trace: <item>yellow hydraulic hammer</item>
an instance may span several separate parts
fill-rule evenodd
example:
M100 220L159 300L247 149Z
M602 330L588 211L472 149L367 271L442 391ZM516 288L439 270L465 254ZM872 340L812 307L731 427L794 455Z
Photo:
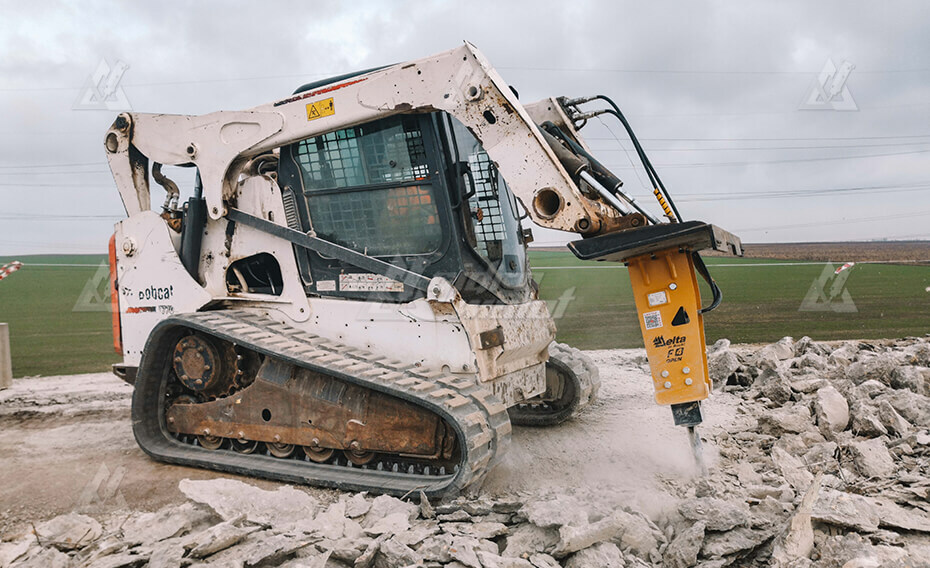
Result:
M696 462L702 473L706 473L700 439L695 429L702 421L700 402L710 395L712 384L708 372L703 321L703 313L716 306L720 300L720 293L697 252L705 248L742 255L741 242L737 237L715 226L696 221L648 226L633 230L608 234L572 242L568 246L578 257L586 260L619 261L627 264L641 330L651 369L656 403L671 406L674 424L687 427ZM713 300L709 308L703 308L697 274L705 277L713 292Z

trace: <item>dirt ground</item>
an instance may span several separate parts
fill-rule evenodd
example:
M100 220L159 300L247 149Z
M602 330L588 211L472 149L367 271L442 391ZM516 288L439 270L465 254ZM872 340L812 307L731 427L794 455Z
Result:
M129 414L131 387L107 373L16 380L14 387L0 392L0 525L0 534L5 539L28 530L29 524L75 510L97 516L125 509L152 511L185 500L177 485L182 478L205 479L236 476L154 462L139 449L133 438ZM669 409L655 405L643 350L588 351L600 367L602 382L599 400L579 417L558 427L545 429L515 428L512 447L504 461L491 473L482 491L490 495L536 493L570 487L599 491L607 500L632 504L644 512L664 507L668 494L662 487L693 476L694 468L685 430L673 426ZM734 420L739 400L723 392L706 402L704 432L709 434ZM330 501L335 491L312 489L313 495ZM269 490L280 484L250 479L250 483ZM711 464L716 457L713 446L706 442L704 450Z

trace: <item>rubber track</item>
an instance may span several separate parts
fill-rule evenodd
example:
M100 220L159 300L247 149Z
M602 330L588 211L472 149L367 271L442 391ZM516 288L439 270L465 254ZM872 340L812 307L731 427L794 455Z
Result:
M452 494L479 487L489 470L504 454L510 442L511 426L506 409L498 399L471 379L428 371L308 333L264 316L243 310L226 310L173 316L156 326L148 340L135 385L132 406L133 427L136 440L144 451L157 460L295 483L399 495L423 489L430 497ZM280 360L406 400L440 415L456 432L463 455L457 471L443 476L400 473L234 452L230 450L209 450L179 442L164 427L164 402L169 353L181 329L195 329Z
M563 410L553 410L550 415L541 408L524 409L517 405L509 409L512 424L526 426L550 426L559 424L578 414L596 400L600 385L599 370L593 360L578 349L565 344L553 342L549 347L549 357L560 362L571 371L573 380L576 386L576 399L567 413ZM529 399L528 403L532 405L535 399Z

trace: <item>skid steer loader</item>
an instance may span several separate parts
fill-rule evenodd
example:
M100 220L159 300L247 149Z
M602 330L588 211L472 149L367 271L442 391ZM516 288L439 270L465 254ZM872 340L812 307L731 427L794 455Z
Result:
M739 239L710 224L683 221L635 139L665 218L654 216L623 191L621 182L594 158L578 131L589 117L608 111L630 127L608 98L551 98L525 106L476 48L466 45L428 58L306 84L289 97L245 111L222 111L200 116L121 113L105 135L105 151L128 217L117 224L110 245L114 343L124 359L113 371L134 385L131 420L138 445L156 460L299 483L398 494L421 489L432 497L477 487L509 443L512 423L539 426L561 423L594 401L599 385L597 367L579 351L554 342L555 326L531 276L526 249L532 233L520 225L527 216L539 226L582 234L569 248L581 259L627 262L659 403L671 405L676 423L692 427L700 422L700 403L709 393L697 271L709 280L717 305L720 294L696 252L706 248L740 254ZM165 165L196 168L191 197L182 206L179 187L162 170ZM150 178L167 192L161 211L152 211ZM609 107L587 112L579 106L603 100Z

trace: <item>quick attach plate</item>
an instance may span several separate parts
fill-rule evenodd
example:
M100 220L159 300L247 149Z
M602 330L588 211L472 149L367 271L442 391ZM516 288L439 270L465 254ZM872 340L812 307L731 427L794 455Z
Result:
M741 240L734 235L714 225L698 221L681 222L647 226L637 229L607 234L571 242L567 246L581 260L591 260L624 262L634 257L676 247L694 251L709 249L717 251L727 252L736 256L743 256Z

